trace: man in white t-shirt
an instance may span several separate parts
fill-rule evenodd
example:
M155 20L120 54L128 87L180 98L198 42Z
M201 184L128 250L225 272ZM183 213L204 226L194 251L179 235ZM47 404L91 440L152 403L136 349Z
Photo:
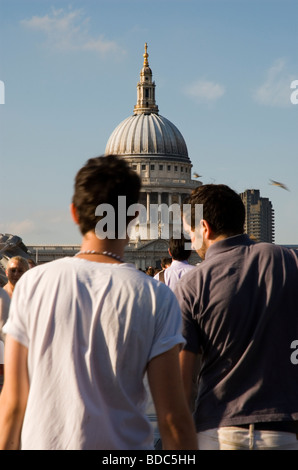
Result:
M5 326L6 340L5 360L6 374L0 401L0 449L103 449L108 450L153 449L153 431L145 413L146 395L143 378L146 371L157 414L164 449L197 449L193 422L184 395L178 359L180 344L184 342L181 332L181 315L175 295L166 287L123 261L124 249L128 239L127 227L132 218L118 210L119 198L125 196L126 208L139 201L140 177L122 160L112 155L90 159L77 175L71 210L74 221L78 224L83 237L81 250L74 258L65 258L39 266L25 273L17 284L12 300L8 322Z
M159 280L163 282L174 291L176 284L182 277L185 274L195 267L193 265L189 264L188 260L191 254L191 247L186 245L189 243L182 233L181 234L171 237L169 243L169 254L172 258L172 261L169 267L154 276L154 279Z

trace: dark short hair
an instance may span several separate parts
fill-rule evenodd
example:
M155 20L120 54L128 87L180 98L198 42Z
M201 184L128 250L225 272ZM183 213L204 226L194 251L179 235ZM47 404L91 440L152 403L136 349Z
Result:
M79 221L80 232L84 235L89 231L95 231L96 224L103 217L95 215L96 208L101 204L109 204L114 208L115 214L116 239L118 231L118 196L126 196L126 207L138 203L141 185L141 181L137 173L121 158L113 155L103 155L98 157L89 159L83 167L78 172L75 178L74 191L72 201L77 210ZM131 217L126 219L126 224Z
M164 266L171 264L172 262L172 258L170 257L165 257L161 258L161 267L164 268L166 267Z
M181 233L181 238L171 237L169 241L169 250L172 256L173 260L183 261L188 259L190 257L192 249L185 246L188 241L190 243L189 239L185 238L186 237L182 234Z
M195 225L200 221L195 221L195 204L203 204L203 217L210 225L216 235L222 235L231 236L244 233L245 211L245 207L239 194L226 185L222 184L208 184L197 187L184 202L184 204L191 204L191 221L187 221L193 230L195 229Z

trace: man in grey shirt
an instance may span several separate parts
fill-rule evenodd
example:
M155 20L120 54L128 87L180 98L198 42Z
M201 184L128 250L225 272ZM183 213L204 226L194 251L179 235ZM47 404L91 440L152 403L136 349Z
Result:
M203 218L195 222L194 217L184 219L184 225L190 236L194 247L204 261L189 274L185 275L176 286L175 292L182 311L186 343L180 357L186 392L190 400L194 365L197 355L202 353L202 366L200 371L194 416L198 438L199 449L298 449L298 366L293 359L293 345L298 344L298 268L297 257L293 251L269 243L254 243L243 231L245 212L240 196L225 185L204 185L194 191L188 200L193 217L195 204L203 204Z

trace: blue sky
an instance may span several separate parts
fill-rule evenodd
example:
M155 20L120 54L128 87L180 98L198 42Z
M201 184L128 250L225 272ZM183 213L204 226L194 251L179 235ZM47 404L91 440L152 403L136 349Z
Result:
M291 81L298 80L297 35L298 0L129 0L84 0L62 1L34 0L0 0L0 80L5 84L5 104L0 104L0 150L1 172L0 199L0 233L11 233L21 236L25 244L80 243L80 234L70 219L69 210L75 173L89 158L103 153L110 134L121 121L132 114L137 96L136 87L143 61L144 43L148 43L149 62L156 85L156 99L161 115L173 122L184 136L194 170L201 175L203 183L226 183L239 192L253 188L272 201L275 213L277 243L298 245L298 106L291 103ZM268 184L270 179L281 181L288 186L290 192Z

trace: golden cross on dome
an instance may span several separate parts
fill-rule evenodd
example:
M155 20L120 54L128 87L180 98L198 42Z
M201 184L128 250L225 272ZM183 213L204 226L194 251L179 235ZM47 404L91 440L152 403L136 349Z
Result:
M147 43L145 43L145 53L143 55L144 59L144 63L143 65L144 67L148 67L149 65L148 60L148 56L149 56L147 52Z

